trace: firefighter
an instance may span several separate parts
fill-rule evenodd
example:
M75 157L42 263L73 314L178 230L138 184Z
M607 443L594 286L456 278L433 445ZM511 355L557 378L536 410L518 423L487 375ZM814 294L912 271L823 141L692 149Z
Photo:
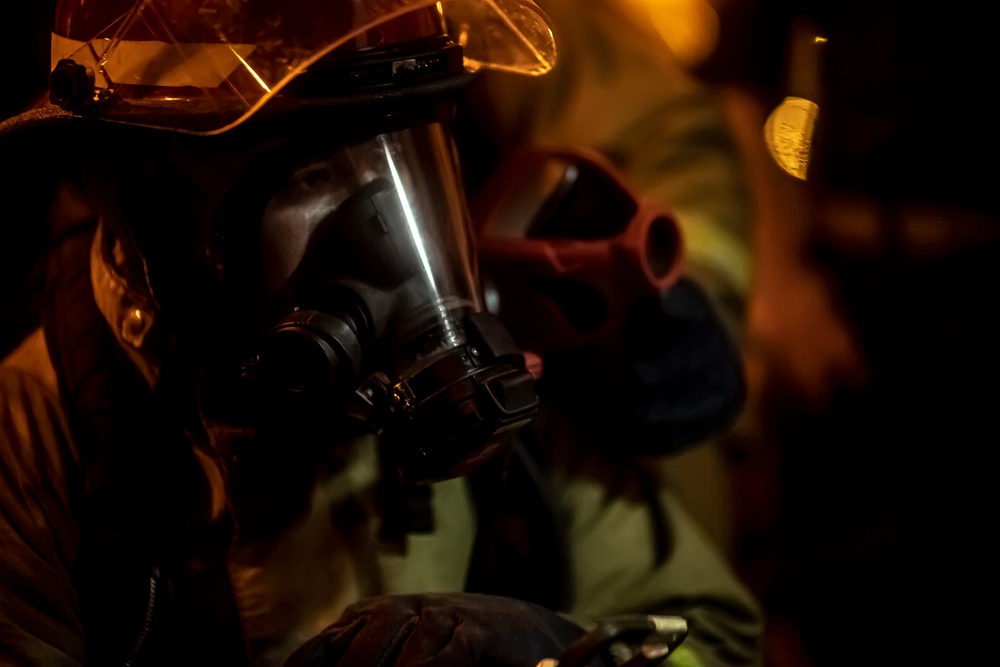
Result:
M5 547L0 569L4 645L14 664L281 664L300 647L308 652L338 618L350 620L363 599L396 609L403 595L445 593L448 612L470 621L456 637L503 652L512 663L551 657L584 631L555 612L568 612L582 619L627 612L678 614L698 622L687 653L692 659L753 661L758 620L753 602L666 492L609 493L580 474L539 481L531 450L511 441L538 409L538 397L522 352L483 303L456 145L450 130L457 95L484 69L541 76L556 64L549 21L531 2L343 2L335 10L315 2L105 2L62 2L57 6L48 101L2 125L4 157L48 149L53 191L42 325L2 365L3 529ZM481 575L498 553L493 528L512 530L527 508L547 509L527 563L557 575L550 590L514 599ZM494 614L476 615L483 588L496 605ZM519 642L505 641L512 627L530 629ZM507 485L499 507L491 493L498 480ZM633 545L625 556L610 556L623 538ZM576 534L592 518L605 527ZM606 552L574 560L582 547Z

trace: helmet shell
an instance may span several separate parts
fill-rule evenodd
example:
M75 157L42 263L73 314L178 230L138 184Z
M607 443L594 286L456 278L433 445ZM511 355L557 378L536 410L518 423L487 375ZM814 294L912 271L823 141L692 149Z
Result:
M53 101L77 114L198 134L218 134L244 122L287 88L289 84L327 59L342 59L395 49L401 57L389 66L403 74L435 67L406 53L405 45L440 36L461 48L464 69L472 71L485 67L539 76L555 64L555 46L547 17L529 0L163 0L59 0L52 37ZM333 99L344 91L333 89L325 93Z

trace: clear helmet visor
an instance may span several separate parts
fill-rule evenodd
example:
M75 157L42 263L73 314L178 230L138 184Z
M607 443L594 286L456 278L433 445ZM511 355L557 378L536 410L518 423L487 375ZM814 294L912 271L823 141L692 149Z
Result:
M531 0L143 0L120 3L116 11L107 0L98 13L92 0L60 4L52 44L52 65L66 58L93 70L97 93L137 105L169 107L171 112L141 118L140 124L205 134L218 133L239 125L281 92L286 85L334 50L360 50L402 42L415 35L445 32L462 47L466 70L488 68L532 75L544 74L554 66L556 54L550 22ZM212 116L191 130L190 115Z

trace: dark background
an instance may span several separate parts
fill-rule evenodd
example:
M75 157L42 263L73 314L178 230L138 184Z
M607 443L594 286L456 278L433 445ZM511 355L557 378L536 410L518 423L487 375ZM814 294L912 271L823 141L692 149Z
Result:
M23 202L42 201L50 195L46 190L33 181L20 179L22 170L47 159L55 160L64 159L55 146L44 146L52 151L50 155L18 155L18 159L0 161L0 247L0 352L7 353L37 322L33 306L38 287L35 265L46 238L45 221L39 218L39 210L26 210ZM0 121L15 115L32 105L44 94L49 67L50 33L54 18L55 2L18 1L4 6L0 20L5 27L5 37L0 48L0 61L3 65L4 84L0 91ZM25 196L14 203L8 199L12 188ZM8 150L21 152L16 146Z
M755 1L719 3L722 28L719 49L699 70L708 81L749 91L768 110L788 95L805 95L820 105L807 182L777 185L786 196L763 224L800 226L799 243L778 249L780 233L766 234L757 247L758 259L792 254L807 276L819 279L837 316L857 348L856 368L828 378L819 401L783 363L789 349L772 351L755 386L754 426L738 436L736 478L750 478L741 502L769 507L769 514L754 525L742 525L739 565L770 613L767 659L772 665L994 664L990 641L996 617L997 552L991 538L997 504L993 466L1000 364L998 302L1000 248L997 189L1000 130L989 104L999 61L982 6L971 2L917 3L894 0L822 2ZM797 32L825 37L814 70L801 71L811 60L790 47ZM767 504L752 492L762 489L773 499ZM807 317L812 302L804 302L798 317ZM791 342L808 352L811 340ZM781 299L772 289L759 300ZM823 350L813 341L817 364Z

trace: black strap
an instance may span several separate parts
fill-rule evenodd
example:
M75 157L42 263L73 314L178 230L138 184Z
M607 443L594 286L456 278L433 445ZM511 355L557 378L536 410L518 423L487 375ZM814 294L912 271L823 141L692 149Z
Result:
M478 528L466 584L466 591L514 597L555 610L568 610L573 600L572 571L565 522L561 521L551 485L532 450L538 448L529 426L520 432L507 452L491 460L468 479L478 518Z

